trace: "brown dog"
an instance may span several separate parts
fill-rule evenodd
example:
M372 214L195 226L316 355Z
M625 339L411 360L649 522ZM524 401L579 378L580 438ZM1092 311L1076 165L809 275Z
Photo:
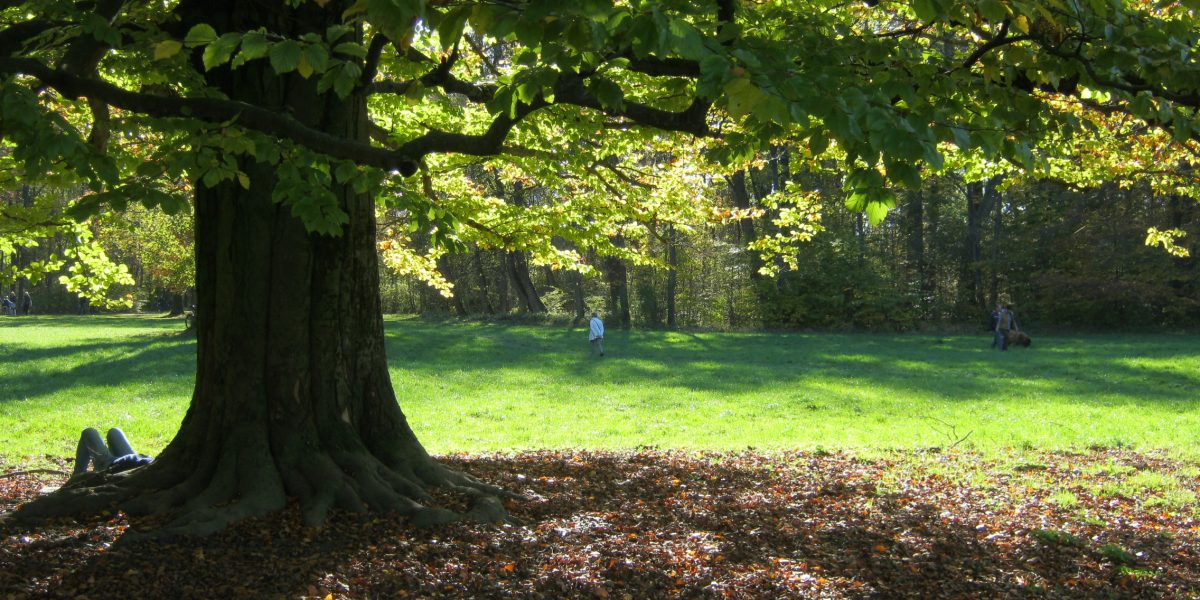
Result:
M1007 332L1006 342L1008 346L1018 345L1028 347L1031 345L1032 341L1030 337L1022 331L1018 330L1011 330Z

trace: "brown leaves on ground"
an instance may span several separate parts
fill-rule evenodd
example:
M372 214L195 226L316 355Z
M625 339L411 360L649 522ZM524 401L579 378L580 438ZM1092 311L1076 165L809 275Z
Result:
M145 542L109 547L131 523L122 514L107 522L60 522L29 530L0 528L0 599L34 596L89 597L461 598L466 597L590 598L727 597L735 598L980 597L1193 597L1200 592L1196 467L1153 456L1111 450L1068 454L986 461L970 454L931 454L864 460L840 454L729 454L548 452L510 456L451 456L447 463L526 495L528 500L507 503L517 525L458 524L427 530L412 529L400 518L338 514L320 531L302 527L296 510L240 524L219 536L164 544ZM0 479L0 509L8 509L62 478L31 475ZM462 499L446 496L438 500L452 506Z

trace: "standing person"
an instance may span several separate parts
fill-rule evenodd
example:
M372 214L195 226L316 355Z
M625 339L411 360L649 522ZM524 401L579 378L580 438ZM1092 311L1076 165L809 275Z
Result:
M998 302L990 317L989 324L987 329L994 333L998 324L1002 310L1002 305ZM993 334L993 341L991 346L993 349L997 347L997 337Z
M998 304L997 307L998 317L996 321L993 347L999 346L1000 350L1007 351L1007 337L1009 332L1014 326L1014 318L1013 314L1006 305Z
M591 346L591 350L594 355L598 349L600 356L604 356L603 340L604 332L604 325L597 312L594 311L590 320L589 331L589 339Z
M2 301L3 308L3 312L5 315L14 316L16 315L16 306L10 296L3 296Z
M32 298L28 290L26 290L23 295L21 302L21 313L24 315L28 315L31 313L33 306Z
M89 427L83 430L78 444L73 476L85 473L91 464L96 471L107 470L113 472L123 471L152 462L152 458L146 455L138 454L133 450L128 440L119 428L111 428L107 434L107 445L96 429Z

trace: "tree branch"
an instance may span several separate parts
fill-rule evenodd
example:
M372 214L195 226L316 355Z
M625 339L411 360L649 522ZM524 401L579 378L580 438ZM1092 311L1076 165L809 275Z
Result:
M76 99L80 97L97 98L108 104L125 110L162 118L191 118L217 123L235 120L243 127L292 141L323 154L387 170L397 170L406 176L416 172L418 156L376 148L370 145L328 134L301 124L289 115L243 102L214 98L176 98L130 91L98 79L83 77L49 67L34 59L18 58L0 58L0 73L21 74L30 75L51 86L67 98Z
M378 34L372 38L367 51L367 55L365 59L360 81L360 85L364 87L369 86L376 76L378 72L378 65L385 47L388 42L388 38L384 35Z

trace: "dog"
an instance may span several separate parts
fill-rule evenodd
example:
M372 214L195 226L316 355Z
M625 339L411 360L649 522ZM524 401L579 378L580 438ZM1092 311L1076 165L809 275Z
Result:
M1006 342L1008 346L1012 346L1017 345L1027 347L1031 345L1032 341L1030 337L1022 331L1018 330L1008 330L1006 338Z

